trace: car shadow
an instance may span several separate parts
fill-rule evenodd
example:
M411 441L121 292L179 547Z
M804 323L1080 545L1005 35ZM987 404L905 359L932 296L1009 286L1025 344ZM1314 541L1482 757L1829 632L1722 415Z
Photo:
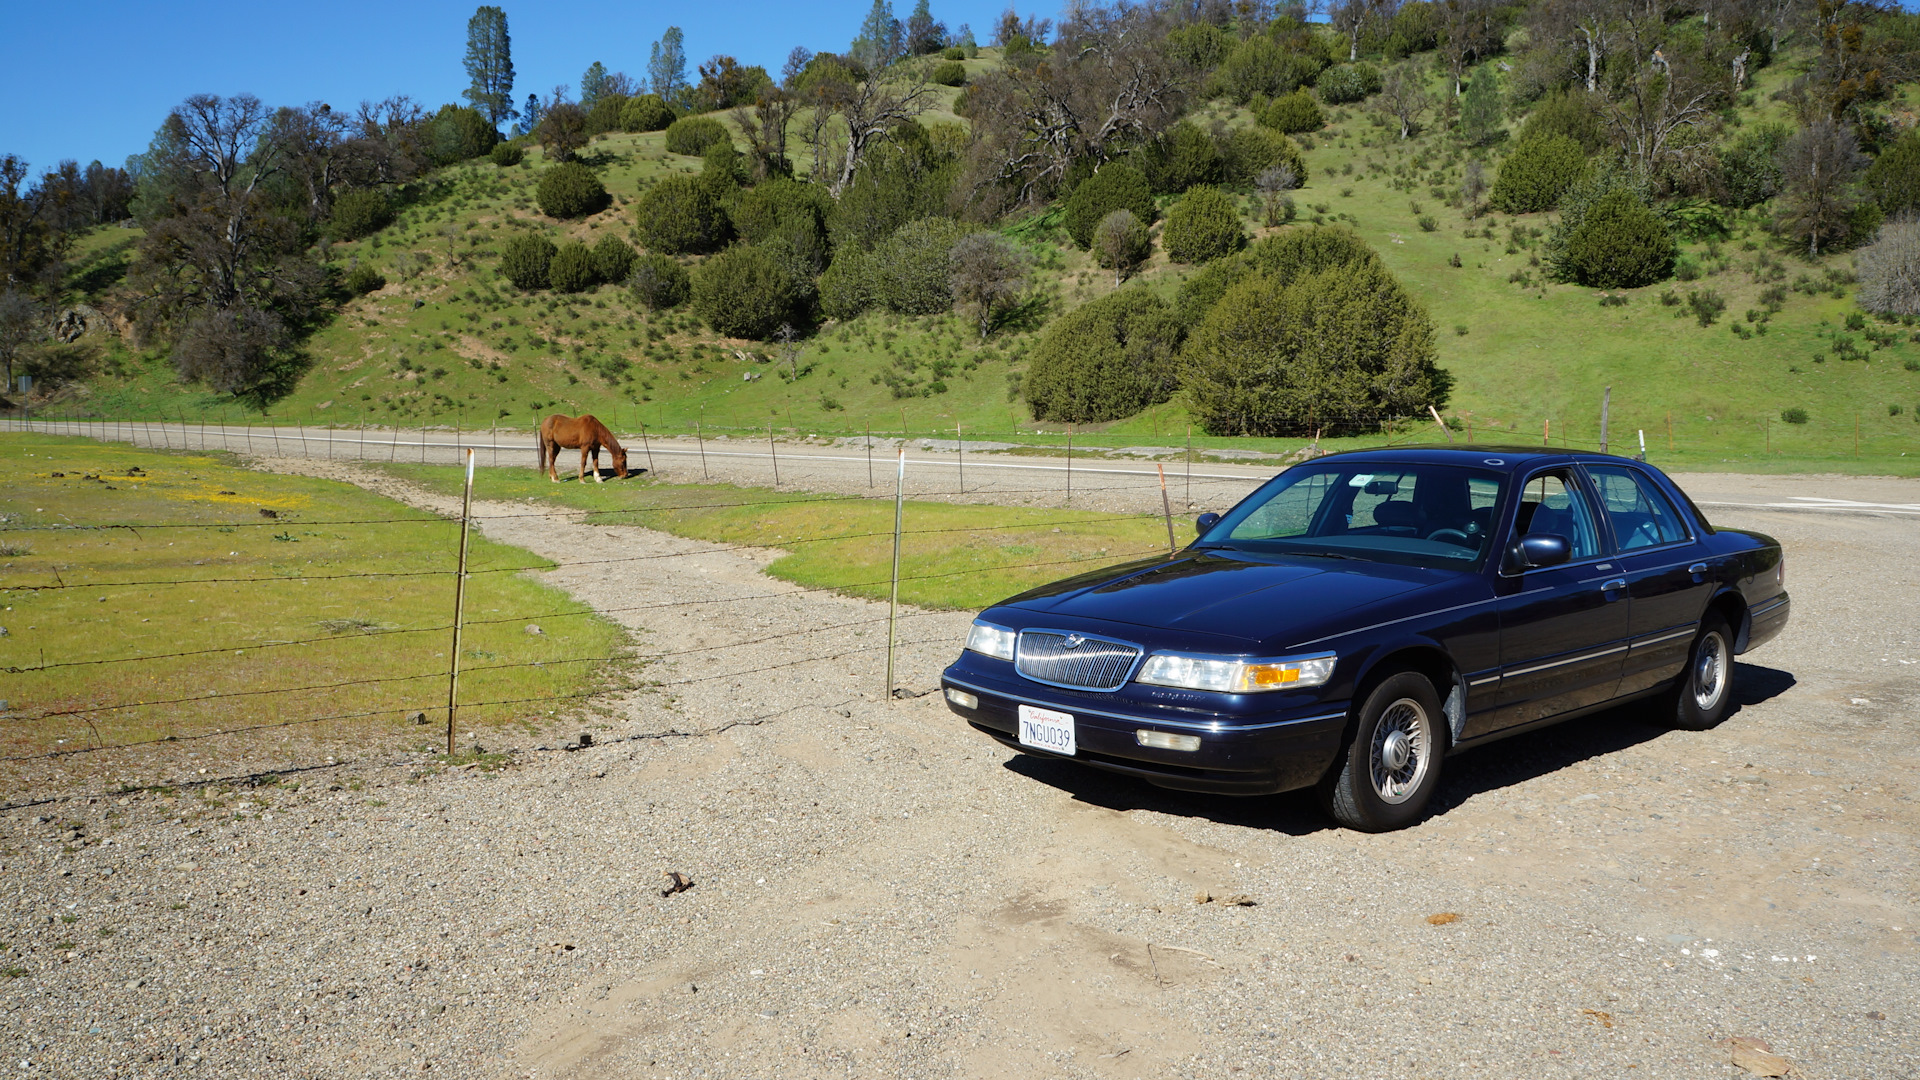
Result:
M1009 771L1063 791L1076 801L1115 811L1147 810L1180 817L1200 818L1241 827L1273 830L1301 837L1331 827L1311 790L1264 796L1211 795L1159 788L1144 781L1055 758L1040 757L1017 752L1003 764Z
M1577 764L1659 739L1675 730L1665 719L1659 699L1645 699L1479 747L1449 759L1427 816L1441 815L1481 794L1521 784ZM1143 810L1301 836L1333 827L1311 790L1247 797L1184 792L1159 788L1141 780L1058 759L1016 753L1003 764L1009 771L1060 790L1078 802L1117 811ZM1737 664L1731 715L1779 696L1797 683L1790 672L1747 664Z

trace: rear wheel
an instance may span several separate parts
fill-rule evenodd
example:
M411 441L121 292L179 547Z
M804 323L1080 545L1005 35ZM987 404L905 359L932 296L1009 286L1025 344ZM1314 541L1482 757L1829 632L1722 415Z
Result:
M1440 698L1428 678L1411 671L1394 674L1375 686L1362 705L1352 738L1320 787L1323 806L1340 824L1360 831L1379 832L1401 828L1418 820L1437 786L1447 735Z
M1673 725L1686 730L1705 730L1714 727L1723 719L1730 704L1733 672L1732 636L1726 620L1716 613L1710 613L1704 618L1679 684L1673 693Z

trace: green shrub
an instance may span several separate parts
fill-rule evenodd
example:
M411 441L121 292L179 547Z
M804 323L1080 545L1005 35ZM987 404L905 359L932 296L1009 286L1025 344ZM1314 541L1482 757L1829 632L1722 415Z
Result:
M939 55L945 60L950 61L960 61L966 59L966 50L958 46L952 46L942 49Z
M335 199L328 230L336 240L352 240L367 236L390 225L395 216L392 204L385 191L378 189L354 189L343 192Z
M575 293L591 289L598 282L592 250L582 243L569 241L560 245L549 264L549 283L556 292Z
M386 279L370 265L360 263L347 273L342 282L349 294L356 297L376 291L384 287L387 283Z
M629 132L650 132L667 129L676 119L676 114L659 95L648 93L628 99L622 112L621 121L622 127Z
M732 223L740 237L750 243L760 243L771 237L782 225L799 220L824 237L826 217L832 206L832 200L823 186L784 178L777 178L760 184L741 193L731 213Z
M671 309L685 302L690 294L690 278L685 268L668 256L654 251L637 256L627 279L629 287L638 302L655 311Z
M599 281L611 284L618 284L627 280L635 261L635 253L632 247L611 231L602 236L592 249L594 273Z
M1066 201L1063 218L1064 227L1076 244L1085 250L1091 244L1095 227L1104 218L1115 210L1128 209L1143 223L1154 220L1155 210L1149 183L1139 170L1123 162L1109 162L1076 186Z
M1377 69L1370 64L1356 63L1337 65L1323 72L1316 81L1315 87L1323 101L1335 105L1360 101L1380 90L1381 77Z
M1210 433L1272 436L1315 431L1368 430L1378 415L1415 415L1445 403L1449 381L1436 364L1432 325L1427 313L1375 259L1305 274L1284 285L1273 275L1255 274L1243 278L1215 304L1189 340L1182 356L1181 383L1191 410Z
M1325 126L1325 117L1319 105L1306 90L1296 90L1275 98L1259 116L1259 122L1267 127L1284 134L1316 131Z
M1100 267L1116 270L1116 285L1125 278L1130 271L1148 258L1150 251L1150 239L1147 226L1130 210L1118 209L1103 217L1096 227L1091 248Z
M1709 327L1726 309L1726 301L1714 289L1696 291L1690 290L1687 297L1687 307L1701 327Z
M1780 417L1783 422L1794 425L1803 425L1809 422L1809 413L1802 407L1790 407L1783 410Z
M874 251L868 277L874 299L895 313L911 315L930 315L950 310L953 302L951 279L953 268L952 252L954 244L970 230L965 226L948 218L928 218L906 224Z
M1606 195L1588 209L1584 221L1566 236L1564 263L1573 282L1597 288L1634 288L1662 280L1672 272L1675 258L1675 243L1662 220L1629 191L1619 190Z
M428 154L434 165L447 165L488 154L499 141L498 133L487 119L471 107L448 104L442 107L427 125L425 133Z
M685 117L674 121L666 128L665 145L670 152L690 156L701 156L715 143L731 141L730 134L720 122L709 117Z
M1223 164L1219 150L1212 138L1191 121L1182 120L1168 129L1150 143L1143 154L1144 171L1154 191L1160 193L1181 193L1196 185L1218 183L1222 176Z
M1278 166L1284 166L1293 174L1295 187L1307 182L1307 169L1304 158L1298 147L1288 138L1271 130L1250 127L1233 129L1221 142L1223 178L1227 183L1243 187L1253 185L1263 173Z
M957 172L957 164L934 156L930 138L919 137L924 131L916 126L898 131L895 140L870 151L850 182L833 203L827 223L835 250L850 244L872 250L909 221L947 213L948 198Z
M667 254L702 253L715 250L727 240L730 230L725 214L695 177L676 175L665 178L646 190L635 204L634 217L641 241L651 250Z
M871 277L872 255L856 246L850 245L836 251L829 268L818 278L817 289L821 313L828 318L843 321L856 317L874 305Z
M518 165L524 160L524 150L521 145L509 142L502 142L495 145L489 156L492 162L497 166L505 168Z
M590 168L578 162L569 161L550 166L541 176L536 188L535 199L542 212L548 216L561 219L571 219L598 213L609 205L610 197L602 183Z
M630 99L626 95L609 93L601 96L594 101L586 116L585 129L588 136L623 130L624 110Z
M547 287L549 283L549 267L556 253L556 247L544 237L532 234L521 234L509 238L503 247L501 271L517 288L530 291Z
M1562 195L1586 170L1586 158L1578 143L1568 136L1555 134L1522 141L1501 166L1491 191L1489 202L1494 209L1511 214L1538 212L1553 209Z
M1784 124L1763 123L1748 126L1720 152L1721 198L1725 205L1740 209L1749 209L1778 195L1782 184L1782 174L1779 163L1780 152L1791 132Z
M1245 243L1245 234L1238 211L1228 196L1211 187L1196 187L1188 192L1170 211L1162 242L1170 259L1182 263L1202 263L1237 251Z
M1325 65L1322 58L1284 49L1269 37L1258 34L1242 42L1221 64L1214 74L1211 88L1244 106L1256 93L1271 97L1292 92L1302 86L1311 84Z
M1122 419L1170 398L1175 387L1174 360L1183 335L1181 324L1170 308L1143 286L1134 286L1094 300L1054 320L1043 333L1023 384L1036 421L1095 423Z
M1181 285L1175 306L1186 326L1196 326L1227 291L1248 276L1263 273L1282 287L1305 275L1353 265L1380 266L1379 255L1356 234L1344 227L1319 226L1282 231L1262 238L1237 257L1215 261Z
M1584 154L1594 154L1612 145L1606 123L1593 101L1593 96L1579 89L1559 90L1536 103L1519 130L1515 139L1516 144L1556 135L1566 136L1574 140Z
M933 82L940 85L955 87L963 85L966 80L966 70L964 64L956 61L948 61L935 65L930 76Z
M1865 186L1871 191L1883 214L1890 219L1920 208L1920 131L1910 130L1884 150L1864 174Z
M715 331L729 337L764 339L774 334L782 325L800 322L799 295L795 282L764 249L747 245L735 245L707 260L692 275L692 304L697 314Z
M1232 32L1202 20L1195 20L1179 26L1167 33L1165 43L1167 53L1175 59L1195 69L1206 71L1217 67L1238 46L1238 39Z

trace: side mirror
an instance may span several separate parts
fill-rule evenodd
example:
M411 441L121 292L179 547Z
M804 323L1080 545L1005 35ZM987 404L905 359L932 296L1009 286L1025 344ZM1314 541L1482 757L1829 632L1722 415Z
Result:
M1196 535L1203 535L1221 520L1221 515L1214 512L1207 512L1199 515L1196 520Z
M1509 554L1509 565L1516 571L1555 566L1566 563L1571 557L1571 543L1568 538L1557 534L1531 533L1522 537L1514 543Z

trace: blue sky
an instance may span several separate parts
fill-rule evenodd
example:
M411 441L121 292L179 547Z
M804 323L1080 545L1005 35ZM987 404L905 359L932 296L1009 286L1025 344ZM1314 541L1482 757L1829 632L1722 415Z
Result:
M0 149L28 159L36 175L62 158L117 164L142 149L169 110L190 93L251 93L274 105L320 100L341 107L402 92L431 107L455 100L468 83L462 64L466 27L475 3L339 0L324 4L214 2L166 3L6 0L0 7L0 27L16 44L0 69L0 98L11 106L0 116ZM806 3L741 0L658 5L579 0L563 4L518 4L507 1L518 101L563 82L573 87L593 60L643 78L649 47L671 23L684 30L690 66L722 51L777 72L792 46L838 51L846 47L873 0L816 0ZM966 21L983 41L1006 4L1003 0L931 0L932 13L953 28ZM906 18L913 0L894 0L896 17Z

